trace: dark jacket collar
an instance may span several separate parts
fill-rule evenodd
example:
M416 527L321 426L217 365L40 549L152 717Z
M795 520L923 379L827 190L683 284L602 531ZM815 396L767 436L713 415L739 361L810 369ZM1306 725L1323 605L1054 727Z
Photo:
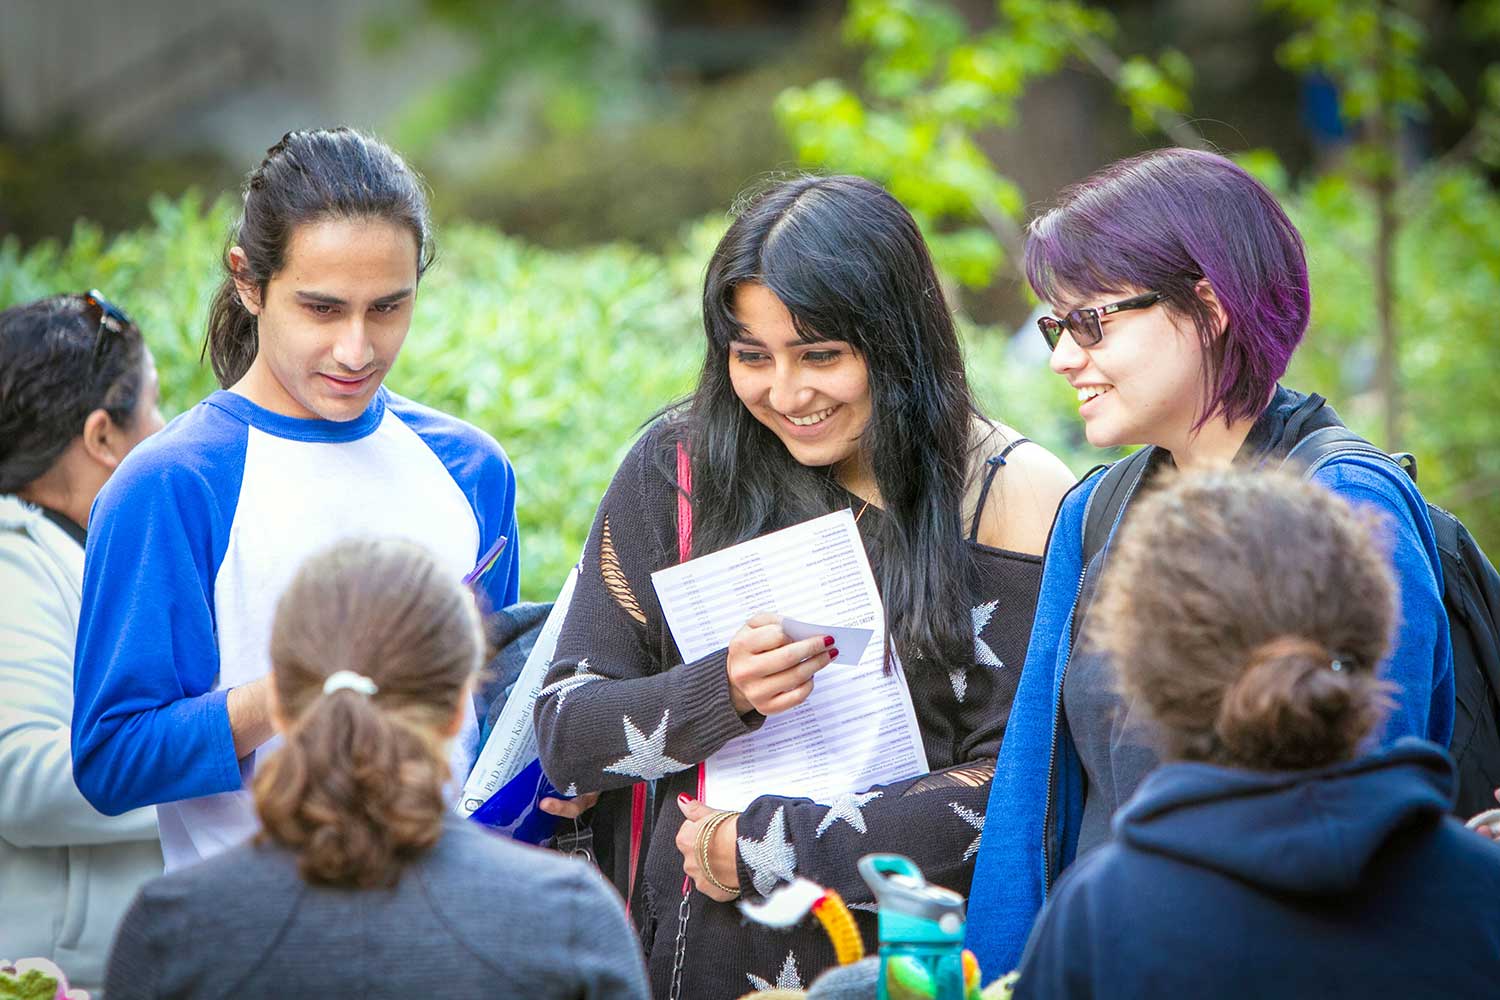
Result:
M36 506L40 513L53 523L77 543L81 547L86 547L86 529L68 517L55 509L37 504Z
M1189 762L1168 763L1151 773L1113 821L1116 840L1129 847L1228 875L1267 889L1308 895L1343 892L1355 887L1370 860L1388 841L1410 827L1439 824L1453 802L1455 779L1452 764L1440 748L1410 737L1355 761L1309 771L1258 772Z

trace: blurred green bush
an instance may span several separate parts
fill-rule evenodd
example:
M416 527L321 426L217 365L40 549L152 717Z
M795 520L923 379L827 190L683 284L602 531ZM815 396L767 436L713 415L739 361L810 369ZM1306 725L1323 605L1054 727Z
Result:
M457 225L438 232L438 262L423 282L411 333L389 383L394 390L473 422L498 438L511 457L518 473L524 594L529 599L550 600L582 546L598 499L639 426L661 406L688 390L701 357L697 319L700 269L717 234L700 229L687 232L678 255L660 258L620 244L564 254L540 250L481 227ZM235 212L228 198L210 206L191 194L176 202L160 197L151 202L153 224L106 241L96 226L80 222L67 244L42 243L23 255L14 239L0 245L0 307L54 293L98 287L122 305L140 324L157 358L167 416L182 412L217 386L199 357L207 306L221 276L218 261Z
M438 263L424 280L410 337L389 383L394 390L480 425L503 444L518 471L524 598L550 600L580 550L598 499L639 428L662 406L690 390L703 354L699 299L703 268L725 222L721 217L687 228L663 254L618 244L565 252L543 250L482 226L456 224L438 231ZM1460 180L1440 182L1438 202L1450 206L1440 224L1410 226L1400 252L1408 336L1409 447L1421 457L1424 489L1432 499L1452 505L1493 553L1500 533L1500 453L1494 445L1497 356L1493 315L1500 222L1494 198ZM0 243L0 307L54 293L100 287L138 320L158 359L167 415L179 413L216 388L211 372L199 360L203 324L235 206L228 199L209 205L192 193L179 200L153 199L150 225L106 241L96 226L79 222L68 243L42 242L23 254L14 239ZM1358 429L1373 431L1374 409L1348 387L1363 385L1361 352L1371 313L1362 265L1365 212L1355 193L1315 187L1281 193L1308 238L1315 282L1315 326L1288 379L1293 386L1325 392ZM1003 330L963 325L971 376L984 408L1059 454L1078 473L1111 456L1083 444L1071 392L1031 351L1018 351Z

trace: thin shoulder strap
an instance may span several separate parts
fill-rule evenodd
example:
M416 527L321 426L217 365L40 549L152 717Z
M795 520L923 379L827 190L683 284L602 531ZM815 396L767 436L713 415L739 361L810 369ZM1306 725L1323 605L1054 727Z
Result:
M969 534L969 542L977 541L979 529L989 493L999 469L1006 464L1006 457L1017 447L1030 441L1026 437L1020 437L1010 442L997 454L986 460L986 468L973 517Z

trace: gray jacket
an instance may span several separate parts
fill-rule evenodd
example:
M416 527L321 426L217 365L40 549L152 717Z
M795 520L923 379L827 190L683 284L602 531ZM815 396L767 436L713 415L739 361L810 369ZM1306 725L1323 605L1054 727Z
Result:
M276 997L285 1000L347 996L368 1000L420 997L631 998L648 999L641 949L616 893L585 863L497 837L463 820L451 817L438 844L406 870L395 889L359 890L311 886L299 877L295 857L284 849L247 844L148 883L126 915L110 957L106 985L111 1000L145 998Z
M119 919L142 884L163 871L154 807L114 816L101 815L81 796L72 776L70 723L73 706L73 653L79 617L84 549L36 508L11 495L0 495L0 958L43 957L61 966L73 985L96 992L103 981L106 954Z

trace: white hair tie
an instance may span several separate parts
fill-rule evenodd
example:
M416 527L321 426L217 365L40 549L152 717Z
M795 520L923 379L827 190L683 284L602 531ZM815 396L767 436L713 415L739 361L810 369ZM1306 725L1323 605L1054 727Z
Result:
M366 696L373 696L379 691L378 686L368 677L350 670L339 670L327 677L323 686L323 691L325 695L344 689L354 690Z

